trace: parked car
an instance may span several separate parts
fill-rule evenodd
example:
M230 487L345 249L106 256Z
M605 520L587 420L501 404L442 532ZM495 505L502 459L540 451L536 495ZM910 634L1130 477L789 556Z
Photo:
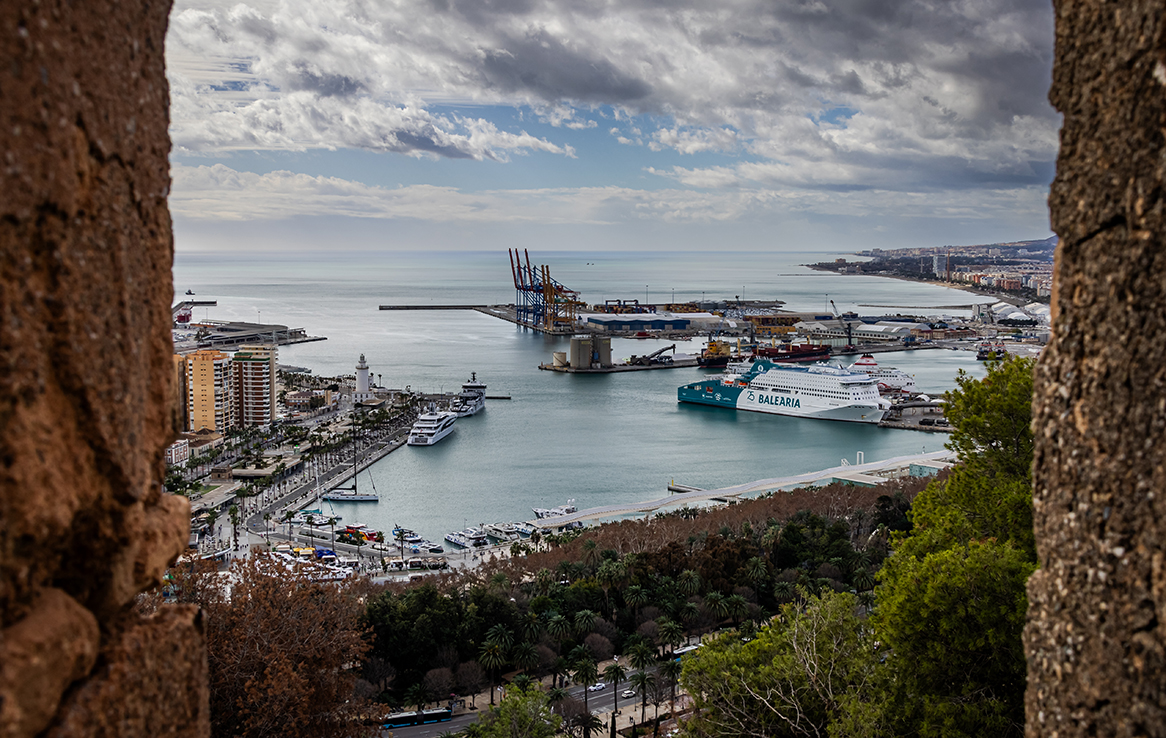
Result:
M598 682L587 687L589 692L594 692L601 691L605 689L607 685L603 682Z

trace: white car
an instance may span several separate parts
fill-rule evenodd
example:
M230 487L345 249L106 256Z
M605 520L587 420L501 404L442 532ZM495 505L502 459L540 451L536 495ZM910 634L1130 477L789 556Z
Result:
M635 690L631 689L625 689L621 694L621 698L632 698L636 696Z
M601 691L605 689L607 685L603 682L598 682L594 684L587 687L588 692L596 692Z

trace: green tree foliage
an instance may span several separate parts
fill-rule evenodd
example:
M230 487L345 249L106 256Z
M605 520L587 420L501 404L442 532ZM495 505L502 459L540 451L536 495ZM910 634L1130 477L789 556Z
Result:
M1036 567L1012 543L975 542L923 556L893 556L881 575L884 583L878 590L878 606L872 619L876 635L890 651L886 666L893 677L874 698L879 721L887 726L890 733L929 736L1023 735L1023 701L1026 667L1021 638L1026 609L1025 583Z
M561 717L551 711L546 694L532 686L526 689L511 687L496 709L491 710L470 733L481 738L550 738L557 733L561 724Z
M698 651L684 659L680 682L694 698L697 710L689 729L693 734L709 736L825 736L831 715L836 712L849 690L863 693L877 666L872 636L855 615L856 599L852 594L827 592L820 596L808 596L803 611L789 604L771 625L762 629L754 640L745 644L733 633L709 641Z
M1031 410L1034 360L1010 357L999 363L989 364L987 377L977 381L961 370L957 380L957 389L945 394L945 415L952 426L948 447L955 451L964 464L985 475L1030 479L1033 452L1032 415Z
M1011 359L989 366L988 376L979 382L961 374L958 389L947 394L946 416L954 426L949 447L957 452L960 463L947 478L933 481L916 499L910 513L911 533L894 538L896 553L879 573L872 622L880 642L890 650L880 675L865 693L851 693L833 730L837 736L913 734L924 736L1022 736L1025 665L1021 638L1027 604L1025 583L1036 567L1033 533L1030 470L1032 459L1031 409L1033 361Z

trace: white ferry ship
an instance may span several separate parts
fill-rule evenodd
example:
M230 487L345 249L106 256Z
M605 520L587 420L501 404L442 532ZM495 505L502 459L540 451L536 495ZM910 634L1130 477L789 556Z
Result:
M411 429L407 443L412 446L425 445L433 445L449 435L454 429L454 424L458 417L455 412L447 411L438 411L433 407L429 411L419 416Z
M877 383L867 374L850 371L831 364L819 363L808 367L777 364L759 358L745 374L729 374L683 386L678 389L678 401L775 414L865 423L878 423L892 404L880 397Z
M871 354L863 354L858 361L849 366L850 371L863 373L875 380L881 393L912 393L916 391L916 384L912 376L894 367L881 367Z
M461 391L455 399L452 409L460 418L474 415L485 408L485 394L487 386L476 379L476 372L472 372L470 380L462 385Z

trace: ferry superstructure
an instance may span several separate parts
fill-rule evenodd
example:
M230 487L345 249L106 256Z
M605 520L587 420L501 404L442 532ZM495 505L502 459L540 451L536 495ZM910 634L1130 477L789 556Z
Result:
M912 393L916 391L916 384L912 376L894 367L882 367L877 363L872 354L863 354L859 360L850 365L849 369L854 372L860 372L868 375L877 382L879 389L881 393Z
M419 416L412 427L406 444L413 446L426 446L435 444L450 434L454 429L454 424L458 417L456 413L448 411L441 411L431 408L429 411Z
M809 366L790 366L759 359L743 374L729 374L683 386L678 389L678 401L781 415L877 424L891 405L879 396L878 383L866 374L852 371L830 364L820 363Z

